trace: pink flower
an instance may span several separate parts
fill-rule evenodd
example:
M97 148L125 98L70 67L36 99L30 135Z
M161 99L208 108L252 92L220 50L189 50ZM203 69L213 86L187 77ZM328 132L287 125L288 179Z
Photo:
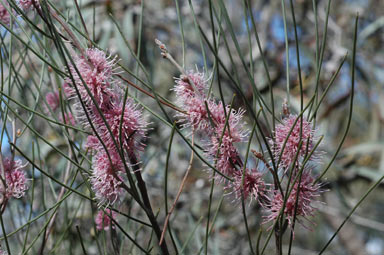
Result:
M209 130L211 129L209 121L208 113L207 108L204 102L205 100L200 97L191 97L185 102L184 107L188 114L187 115L183 114L178 114L179 118L180 116L180 121L184 123L182 127L191 127L195 130Z
M211 121L213 126L210 133L209 131L210 141L203 147L206 149L206 153L214 162L217 161L216 166L219 171L230 177L237 171L236 166L242 167L242 162L235 146L236 143L245 142L248 132L244 128L245 123L241 121L244 113L242 109L236 111L232 109L230 113L230 107L226 105L226 112L229 116L226 124L227 115L226 117L223 106L221 102L217 103L211 102L209 105L209 109L211 116ZM218 174L217 178L224 180Z
M28 188L27 184L27 179L25 173L22 169L23 168L21 160L13 160L12 162L10 158L5 158L4 160L3 158L3 163L5 174L6 189L5 192L2 190L3 193L5 193L5 197L9 199L9 198L13 197L16 198L20 198L24 196L25 192Z
M233 143L245 142L249 132L244 128L246 122L242 120L245 112L241 107L239 110L231 109L229 105L225 105L225 111L221 101L217 104L214 102L210 102L209 109L211 116L212 121L214 126L213 129L219 139L222 134L224 129L224 136L227 136L231 138ZM226 123L227 117L229 114L227 126Z
M187 72L187 76L183 75L176 79L176 83L173 89L176 94L177 103L181 108L187 112L187 114L180 114L176 115L180 118L180 122L184 122L184 127L191 127L195 130L204 130L209 127L209 123L207 107L206 108L205 102L208 98L207 93L208 84L206 79L204 79L204 73L195 72L191 70Z
M278 161L281 153L281 165L286 169L291 165L298 151L298 162L311 152L313 148L314 144L314 132L312 128L312 123L305 120L305 118L302 119L302 124L301 137L302 145L299 149L300 138L300 134L301 120L297 115L289 115L287 118L283 119L282 123L276 126L275 135L275 142L271 139L269 139L269 142L273 148L273 152L275 160ZM287 141L284 148L285 139ZM292 132L290 131L293 126ZM295 125L296 118L297 120Z
M286 202L284 210L284 214L290 226L292 226L295 213L296 209L296 217L301 217L307 219L312 216L313 216L316 209L313 206L313 202L315 202L316 198L320 196L321 191L321 184L317 183L314 183L314 179L311 175L309 170L305 170L302 174L300 185L298 178ZM278 216L283 206L284 199L279 191L275 191L270 207L269 211L269 215L266 217L264 222L268 222L277 219ZM298 222L301 223L300 218L296 218Z
M253 198L257 201L261 197L264 201L266 198L266 194L267 190L266 189L267 185L262 178L263 174L255 169L249 169L247 168L244 175L244 185L243 181L242 171L237 171L234 177L234 182L230 183L228 187L232 188L237 200L241 199L242 191L244 195L244 201L249 197Z
M121 161L120 159L115 157L115 155L111 152L111 161L107 154L106 154L104 150L100 150L96 155L93 160L92 165L94 169L93 174L90 179L91 180L92 188L95 193L96 197L100 204L113 204L119 200L122 193L122 189L120 186L123 180L119 175L119 172L122 170Z
M115 227L111 218L111 217L115 220L117 213L109 209L105 209L105 213L103 210L98 211L98 212L95 218L96 227L98 230L102 230L104 229L106 231L110 229L111 226L111 228L115 228Z
M237 150L232 141L234 140L229 136L223 136L220 143L220 138L215 137L217 136L212 136L210 144L204 146L207 156L211 158L216 164L216 168L225 175L230 177L234 175L237 170L235 166L241 166L242 164ZM225 181L221 175L217 175L218 180Z
M134 104L133 100L129 99L126 102L125 106L121 103L112 106L110 110L104 112L104 116L110 128L110 132L107 128L104 122L101 118L96 118L96 126L100 131L99 133L103 142L105 143L106 147L112 150L116 150L115 144L113 140L114 138L120 150L120 144L122 144L124 150L131 154L135 154L139 151L142 151L144 146L142 140L145 136L147 123L144 119L141 110Z
M74 56L75 65L69 68L74 81L69 78L65 79L64 88L64 92L68 97L79 100L79 95L81 100L75 104L77 116L75 117L87 128L92 126L93 134L88 137L85 146L97 152L92 162L93 172L90 181L97 200L102 204L107 203L112 204L120 200L122 189L123 180L120 173L124 170L123 160L125 156L120 155L120 150L122 153L135 154L144 148L142 140L145 136L147 123L144 119L141 111L131 99L127 100L125 106L122 102L121 91L118 85L118 81L113 78L113 74L115 66L115 61L108 58L104 52L94 48L90 48L85 51L85 56ZM119 148L121 144L123 148Z
M11 16L7 9L5 8L4 3L0 3L0 21L4 23L5 25L9 25L10 23ZM10 7L7 3L7 7L10 8Z
M75 56L74 59L75 65L80 74L78 74L74 66L70 66L70 72L74 79L75 84L73 84L70 77L66 78L65 92L71 97L77 97L75 86L77 86L81 99L89 111L96 111L92 97L94 98L96 103L100 109L108 108L117 95L113 92L113 84L117 82L112 79L113 70L115 65L114 60L110 60L103 51L94 48L90 48L85 51L85 56ZM79 103L77 108L81 111L83 111L82 107ZM89 95L86 87L87 86L90 93Z
M49 105L52 110L53 111L54 111L59 107L60 103L59 93L57 91L55 92L48 92L46 95L46 101L48 105Z
M74 96L75 92L73 88L71 86L70 80L66 79L63 84L63 90L66 97L68 98L72 96Z
M204 74L198 72L188 71L186 76L182 75L179 79L176 79L176 86L172 89L176 92L177 102L180 107L188 113L177 115L184 124L184 127L192 127L192 131L202 131L208 138L204 146L205 151L207 156L213 160L216 164L216 168L224 174L230 177L237 171L236 166L241 166L242 163L235 145L237 143L246 141L248 133L244 128L245 123L241 120L245 111L241 109L237 110L231 109L228 105L224 106L222 102L216 103L215 100L210 98L208 94L208 80L204 79ZM223 176L216 175L220 181L224 181ZM226 126L227 115L230 115Z
M32 8L36 8L34 7L40 8L40 5L39 0L18 0L20 8L24 10L25 11L30 10Z
M90 135L87 138L86 145L85 143L85 148L87 148L95 150L100 147L100 143L99 139L96 136Z
M204 78L204 73L195 72L192 70L189 71L187 71L187 75L181 75L179 79L178 77L176 80L176 84L173 90L176 92L176 95L180 103L186 103L181 99L187 99L191 97L196 97L194 96L199 95L203 97L206 97L206 91L208 88L207 79ZM194 91L196 87L197 91ZM193 84L190 83L191 80Z

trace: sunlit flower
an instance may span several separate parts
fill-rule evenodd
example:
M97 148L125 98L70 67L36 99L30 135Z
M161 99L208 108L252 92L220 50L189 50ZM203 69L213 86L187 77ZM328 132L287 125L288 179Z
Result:
M223 136L222 139L216 137L212 135L210 144L203 147L206 148L206 152L207 156L211 158L215 164L216 168L225 175L230 177L234 175L236 171L236 166L241 166L241 161L237 150L233 143L232 137L228 136ZM221 175L217 175L216 178L221 181L226 181Z
M197 72L192 70L188 70L186 75L181 75L180 78L177 78L175 87L172 89L176 92L177 100L181 101L181 98L186 99L199 95L203 97L207 97L206 92L208 88L208 82L207 84L208 79L205 79L205 77L204 73ZM197 89L197 91L194 90ZM183 103L185 102L180 102Z
M87 138L87 140L85 144L85 148L87 148L95 150L100 147L100 142L98 138L97 137L93 135L89 135Z
M246 141L246 139L249 133L247 129L243 127L247 124L243 119L245 111L241 108L236 111L235 109L231 109L229 105L225 105L225 112L222 102L218 102L220 103L210 102L209 107L210 114L213 127L215 134L216 132L216 137L220 137L223 133L224 129L224 136L227 136L231 138L233 143L237 143Z
M223 174L230 177L237 171L236 167L242 165L238 152L235 146L235 143L244 142L249 132L244 128L245 122L242 121L244 110L240 109L237 111L226 105L221 102L216 103L208 94L208 80L204 78L205 74L188 70L187 75L182 75L176 80L176 84L173 89L176 93L177 103L187 114L178 114L179 120L183 123L184 127L191 127L193 131L202 131L206 137L206 142L203 144L206 155L215 163L215 167ZM225 181L225 178L217 174L216 177L220 181Z

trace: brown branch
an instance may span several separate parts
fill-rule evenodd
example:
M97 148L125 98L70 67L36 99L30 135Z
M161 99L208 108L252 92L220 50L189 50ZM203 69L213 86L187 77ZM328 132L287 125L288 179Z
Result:
M173 204L171 208L166 217L164 225L159 244L160 245L162 244L165 234L168 224L170 217L176 206L177 201L178 201L184 186L190 171L190 169L191 169L194 156L194 151L192 150L190 159L188 167L182 181L175 199ZM192 133L192 142L191 140L192 148L194 145L194 133Z
M151 223L153 230L159 240L160 240L162 231L161 230L154 214L152 209L147 190L146 185L142 177L138 160L134 154L130 154L132 155L129 155L130 162L132 165L133 171L135 175L137 181L137 185L141 194L142 199L145 207L143 208L148 218ZM169 253L166 242L163 242L160 246L163 255L168 255Z
M116 76L127 83L131 86L143 93L150 97L154 99L156 99L156 97L154 96L149 92L141 88L137 85L133 83L127 79L121 76L122 75L118 75ZM182 110L167 102L161 99L159 99L159 102L181 113L186 114L187 114L187 112Z

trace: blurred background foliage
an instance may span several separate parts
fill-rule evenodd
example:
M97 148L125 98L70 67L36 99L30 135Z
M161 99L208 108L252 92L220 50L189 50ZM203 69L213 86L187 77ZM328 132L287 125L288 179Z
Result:
M344 0L331 2L327 37L319 89L324 90L347 52L347 59L319 110L316 121L318 133L325 136L321 146L326 156L325 163L319 163L319 172L329 162L345 131L351 91L350 63L355 15L359 12L358 42L356 68L356 85L353 118L350 131L340 153L325 177L325 188L331 190L322 196L318 215L312 220L317 224L310 230L297 226L292 254L317 254L335 231L347 214L370 186L384 175L384 143L382 130L384 118L384 2L380 0ZM78 1L90 35L95 42L113 56L117 55L121 64L153 87L157 93L172 100L174 79L180 75L178 70L161 56L154 42L156 37L165 44L175 59L187 69L198 69L210 76L216 59L197 27L196 21L212 43L211 23L208 0L148 0L142 1L116 0ZM79 238L79 232L89 254L101 254L105 243L113 233L96 233L93 222L95 205L75 195L46 213L55 203L61 187L29 166L28 174L33 181L34 193L28 192L27 197L9 204L4 215L7 234L24 225L22 230L8 238L11 244L23 246L25 231L30 231L28 244L38 238L28 253L37 254L44 245L46 254L82 254ZM244 1L224 1L241 54L239 56L229 26L223 21L219 44L221 61L232 77L236 77L247 99L253 103L253 89L243 66L242 59L253 71L253 78L259 91L269 103L269 84L255 37L252 20L244 15ZM186 240L190 240L184 254L196 254L203 244L210 188L209 173L206 166L196 158L190 175L172 218L170 226L176 237L176 244L181 248ZM248 1L270 73L274 93L277 118L281 117L281 105L286 96L286 52L281 1ZM384 254L383 185L379 185L355 213L324 254ZM64 82L20 43L2 29L2 46L13 40L12 60L16 73L13 80L15 87L11 89L13 97L42 113L46 112L44 95ZM215 216L215 224L210 240L210 254L249 254L249 247L240 207L231 194L224 194L222 185L217 185L214 190L211 217ZM67 161L58 152L38 137L37 133L58 148L68 154L67 141L60 128L42 121L30 111L11 104L35 128L36 134L27 128L18 141L18 147L37 162L49 173L63 181ZM316 39L315 18L318 22L319 40L323 40L327 1L311 1L298 0L294 2L299 40L301 68L304 88L304 103L313 95L316 81ZM143 171L155 209L160 208L158 219L164 219L164 176L171 129L147 112L151 125L143 158ZM179 135L174 136L168 167L168 204L172 203L188 164L190 149ZM290 105L293 112L298 112L300 107L300 95L293 23L288 2L286 0L289 62ZM255 244L263 215L255 202L246 207L252 237ZM143 244L150 243L151 233L125 218L119 218L125 229ZM76 27L81 28L81 22L72 1L56 1L55 5ZM226 102L230 102L233 94L238 92L228 74L221 71L220 78ZM129 93L137 96L147 106L162 116L155 101L132 88ZM123 202L121 210L138 218L146 219L135 203ZM49 239L44 241L44 225L57 207L58 214ZM121 242L121 254L140 253L127 239ZM15 31L20 33L23 28L31 37L31 44L37 40L28 26L14 26ZM75 144L82 147L84 136L73 132ZM247 108L240 96L235 97L235 107ZM214 19L222 17L217 1L213 1L215 9ZM124 71L121 73L135 83L141 84L136 78ZM131 51L136 52L146 72L139 66ZM3 152L9 147L7 138L2 142ZM80 185L83 180L79 174L73 186ZM40 28L40 18L29 14ZM42 217L28 225L28 220L37 217L42 213ZM273 254L272 241L265 254ZM110 15L112 15L121 28L121 35ZM52 42L42 41L46 47L53 47ZM17 127L23 130L24 125L18 120ZM42 47L38 47L40 54L47 55ZM167 110L170 117L175 115L175 111ZM262 231L266 231L270 225L262 225ZM214 93L219 96L215 80ZM84 45L88 42L82 37L81 41ZM313 2L318 13L315 17ZM7 58L8 48L3 53ZM263 234L261 244L266 240Z

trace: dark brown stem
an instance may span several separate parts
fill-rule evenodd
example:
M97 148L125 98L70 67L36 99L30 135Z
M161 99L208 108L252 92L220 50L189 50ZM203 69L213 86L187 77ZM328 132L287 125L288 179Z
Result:
M278 255L282 255L281 244L281 240L282 242L281 238L282 238L280 229L279 228L279 224L276 224L274 231L275 233L275 238L276 254Z
M143 208L145 211L159 242L160 242L162 232L157 221L155 216L154 215L150 202L147 190L146 185L142 177L138 161L135 155L131 154L129 157L138 185L139 190L141 194L143 201L145 207ZM164 241L163 241L160 246L161 250L164 255L168 255L169 253L166 242Z

